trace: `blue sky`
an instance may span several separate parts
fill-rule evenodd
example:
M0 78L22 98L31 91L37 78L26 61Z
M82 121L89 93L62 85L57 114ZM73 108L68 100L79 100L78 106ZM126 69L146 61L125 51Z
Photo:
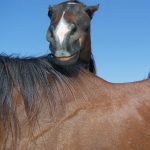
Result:
M150 0L84 0L84 2L89 5L100 3L100 9L95 14L92 21L92 27L91 31L92 37L92 47L96 62L97 66L98 75L107 80L113 82L127 82L140 80L145 78L150 70L150 10L149 8L150 4ZM43 55L49 52L47 43L45 35L50 22L47 16L48 5L57 3L63 1L59 0L10 0L0 0L0 53L5 53L9 55L26 56L38 56Z

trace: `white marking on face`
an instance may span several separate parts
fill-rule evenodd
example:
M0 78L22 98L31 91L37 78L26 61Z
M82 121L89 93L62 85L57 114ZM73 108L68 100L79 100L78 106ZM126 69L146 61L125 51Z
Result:
M64 18L65 11L64 11L60 20L56 28L55 33L57 34L55 34L58 40L59 40L59 44L62 45L65 38L67 34L70 30L69 25Z

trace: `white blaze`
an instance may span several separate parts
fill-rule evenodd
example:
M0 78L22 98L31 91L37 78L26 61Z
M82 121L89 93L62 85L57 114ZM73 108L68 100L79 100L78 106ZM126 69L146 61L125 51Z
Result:
M56 35L56 36L58 39L61 45L62 45L64 39L68 32L70 31L69 26L65 19L64 20L64 16L65 12L63 12L62 16L57 26L55 31Z

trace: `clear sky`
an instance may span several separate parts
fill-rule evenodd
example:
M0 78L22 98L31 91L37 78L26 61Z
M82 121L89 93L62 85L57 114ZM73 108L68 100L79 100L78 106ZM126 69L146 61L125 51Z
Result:
M150 70L150 0L85 0L81 1L89 5L100 3L100 9L95 14L92 21L92 27L91 31L92 37L92 47L96 62L97 66L98 75L107 80L113 82L127 82L140 80L145 78ZM26 56L38 56L49 53L48 47L48 43L46 40L46 32L50 22L47 16L48 5L64 1L62 0L4 0L0 0L0 53L5 53L9 55Z

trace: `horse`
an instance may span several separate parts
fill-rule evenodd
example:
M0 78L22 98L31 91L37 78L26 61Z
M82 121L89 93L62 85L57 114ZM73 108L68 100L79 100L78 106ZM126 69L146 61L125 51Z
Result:
M150 79L146 79L141 81L129 83L110 83L95 75L93 61L90 43L90 22L94 14L99 6L88 6L76 0L69 0L49 7L48 16L52 19L47 32L47 39L50 43L51 54L47 56L43 56L36 58L15 58L8 56L0 56L0 132L0 149L5 150L30 150L34 149L39 150L100 150L106 149L111 150L146 150L150 149Z

